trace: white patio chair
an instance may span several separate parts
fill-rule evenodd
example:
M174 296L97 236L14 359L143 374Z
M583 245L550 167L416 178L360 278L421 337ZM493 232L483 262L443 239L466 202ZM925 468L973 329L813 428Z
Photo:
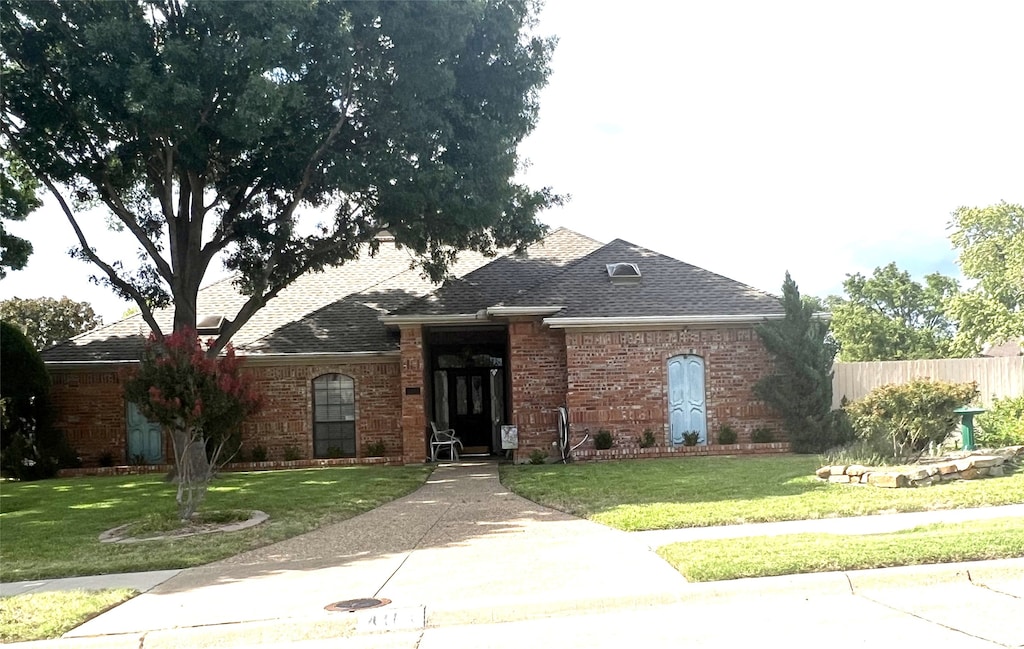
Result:
M448 448L451 461L458 461L458 450L464 446L461 441L455 434L454 429L438 430L436 425L432 420L431 424L432 434L430 442L431 452L431 461L437 461L438 450Z

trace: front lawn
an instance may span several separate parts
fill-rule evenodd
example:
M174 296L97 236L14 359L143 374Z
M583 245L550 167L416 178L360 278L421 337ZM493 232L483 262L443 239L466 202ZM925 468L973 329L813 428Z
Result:
M938 524L890 533L856 536L825 534L800 534L769 537L753 537L676 543L660 548L658 553L692 582L697 582L803 573L852 570L926 564L1024 557L1024 521L1019 518L1002 518L960 523L954 526Z
M202 510L261 510L271 515L268 522L240 532L209 534L174 540L126 544L102 544L97 536L108 529L133 522L175 515L175 486L154 475L57 479L24 483L5 482L0 488L0 581L7 581L180 568L203 564L275 542L357 515L413 491L423 484L433 467L421 466L399 467L361 466L221 474L212 485Z
M535 502L623 530L630 531L808 519L1023 503L1024 499L1024 471L998 478L953 482L917 489L892 489L824 483L813 475L818 463L816 456L791 455L751 457L705 457L674 459L639 460L561 465L506 465L501 468L501 481L512 491Z
M6 643L48 639L58 637L88 620L137 594L135 590L123 589L94 591L63 591L45 592L0 598L0 642Z

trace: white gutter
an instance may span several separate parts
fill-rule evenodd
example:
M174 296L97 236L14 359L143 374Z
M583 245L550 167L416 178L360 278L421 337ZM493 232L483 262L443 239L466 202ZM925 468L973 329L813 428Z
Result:
M576 317L544 318L543 323L553 329L576 328L622 328L640 326L648 327L653 326L702 325L723 324L746 324L759 323L765 320L779 320L784 318L785 314L743 314L739 315L703 315L679 316Z
M89 370L102 369L106 366L112 367L122 365L139 363L139 359L124 359L122 360L105 360L83 361L44 361L45 366L58 370L71 370L78 369Z
M247 353L243 350L236 350L239 358L243 359L245 365L315 364L319 363L358 362L371 361L375 359L385 359L400 358L400 350L353 352L281 353L266 354ZM70 361L44 361L45 365L55 370L89 370L102 369L106 366L135 365L139 363L139 359L125 359L123 360Z
M564 306L493 306L486 309L487 315L499 317L527 316L542 315L552 315L564 309Z
M243 359L245 365L309 364L328 364L342 362L362 362L380 359L387 359L400 358L401 354L399 350L387 350L385 351L344 352L292 353L284 353L262 354L258 353L246 354L242 352L237 353Z
M486 313L482 311L477 313L467 314L433 315L383 315L378 318L384 325L451 324L462 324L475 322L482 319L486 319Z

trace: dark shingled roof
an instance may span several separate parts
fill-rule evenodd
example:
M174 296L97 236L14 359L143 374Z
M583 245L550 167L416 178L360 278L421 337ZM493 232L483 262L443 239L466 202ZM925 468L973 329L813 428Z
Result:
M322 352L385 351L395 347L391 336L376 318L389 309L421 296L437 287L412 266L413 258L410 252L383 240L375 257L364 255L345 264L302 276L256 313L231 339L238 352L249 354L289 352L314 353ZM131 360L139 358L149 327L139 314L121 321L90 331L43 352L43 360L51 362L77 362ZM198 316L219 315L234 317L246 299L234 286L232 277L199 290ZM479 253L462 252L450 272L463 275L490 260ZM156 314L158 322L165 331L170 329L173 311L164 308ZM326 335L324 327L332 329L331 335Z
M434 292L393 311L391 315L442 315L474 313L482 309L500 304L527 292L533 287L561 273L568 265L599 248L601 243L565 228L560 228L518 255L512 254L500 257L460 278L450 280Z
M555 317L712 316L781 314L783 310L778 298L724 277L618 239L606 245L562 227L520 253L489 259L477 253L463 252L450 272L453 277L439 288L413 267L410 253L384 241L375 257L366 256L298 279L264 307L232 338L236 349L245 354L332 353L390 351L398 348L397 334L381 324L380 315L438 315L469 314L493 306L565 306ZM85 333L42 353L48 362L75 362L137 360L149 328L139 315ZM199 291L199 317L215 315L234 316L245 301L229 278ZM619 285L611 282L605 265L623 262L636 263L642 275L639 282ZM164 309L156 315L162 327L169 330L172 312Z
M777 297L725 277L625 241L617 239L574 263L563 271L505 304L509 306L557 305L566 307L552 318L646 317L669 316L724 316L781 314L785 310ZM607 265L621 262L636 263L641 275L640 280L622 284L613 283L607 272Z

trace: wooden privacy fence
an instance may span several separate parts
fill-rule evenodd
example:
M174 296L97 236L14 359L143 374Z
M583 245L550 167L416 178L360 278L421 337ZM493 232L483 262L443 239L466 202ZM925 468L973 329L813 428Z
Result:
M980 399L983 405L989 406L995 398L1019 396L1024 393L1024 356L1008 357L859 362L834 364L833 393L833 407L838 408L844 395L849 401L860 399L877 386L895 383L905 383L917 378L926 378L956 382L976 382L980 392Z

